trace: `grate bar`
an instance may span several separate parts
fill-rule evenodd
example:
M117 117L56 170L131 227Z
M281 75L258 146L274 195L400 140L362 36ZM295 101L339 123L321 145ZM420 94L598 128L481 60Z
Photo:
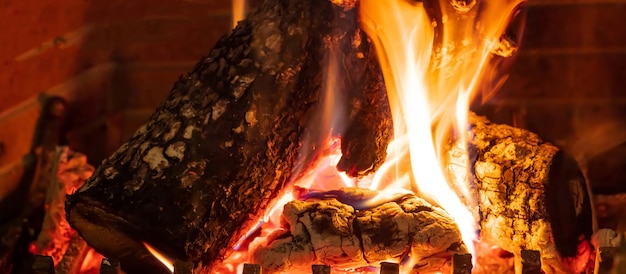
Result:
M468 253L469 254L454 254L452 258L452 274L471 274L473 267L472 259L472 255Z
M521 250L521 256L522 274L541 274L541 267L542 269L540 252L536 250Z
M120 274L122 273L119 261L113 259L103 258L101 262L100 270L99 273L102 274Z
M331 272L331 267L327 265L312 265L312 274L330 274Z
M399 274L399 264L395 263L386 262L382 262L380 265L380 274Z

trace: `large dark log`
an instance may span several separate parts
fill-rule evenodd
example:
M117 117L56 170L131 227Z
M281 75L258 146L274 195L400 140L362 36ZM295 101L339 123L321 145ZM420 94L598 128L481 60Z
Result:
M459 157L465 150L458 144L449 150L452 169L462 167L465 163L470 162L470 177L472 196L475 200L469 202L477 205L476 215L480 228L480 237L481 241L495 245L515 254L519 260L522 248L541 251L542 267L546 273L580 273L585 269L590 259L591 251L590 242L594 227L590 197L584 178L575 160L557 147L540 139L537 135L528 131L506 125L490 123L486 118L470 114L469 120L471 129L469 143L470 159L463 159ZM462 181L467 180L459 176Z
M380 76L375 79L379 67L370 53L371 47L361 33L360 44L353 41L359 32L356 10L335 5L328 1L307 1L267 0L262 7L239 24L233 32L220 40L210 54L199 62L191 73L177 81L166 101L137 133L113 155L100 165L92 178L67 201L68 220L89 244L108 257L119 259L123 268L130 272L151 273L168 272L144 248L142 242L147 242L169 258L200 263L209 272L216 261L226 255L241 236L263 212L289 181L300 176L294 170L303 171L315 153L299 157L300 151L315 151L319 144L312 142L304 142L317 111L325 67L321 62L332 45L354 45L353 56L346 56L351 62L340 62L340 71L356 71L360 73L345 88L349 94L362 94L363 107L352 119L374 130L360 130L365 134L373 135L376 145L348 145L347 151L358 152L369 156L345 159L343 165L358 173L379 165L384 155L389 136L389 111L367 108L372 104L387 104ZM355 143L355 138L348 138L347 144ZM361 121L376 117L367 124Z

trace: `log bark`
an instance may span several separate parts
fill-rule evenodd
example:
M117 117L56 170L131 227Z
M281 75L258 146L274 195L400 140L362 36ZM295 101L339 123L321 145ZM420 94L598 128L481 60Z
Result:
M285 205L283 215L287 230L279 230L269 237L269 241L254 251L253 260L263 266L263 270L269 273L294 272L298 270L307 272L312 264L325 264L337 269L346 270L377 266L382 262L389 261L401 262L410 254L415 263L413 271L419 273L449 272L452 254L467 252L462 242L459 230L452 218L443 210L412 194L406 194L370 208L357 209L348 203L361 203L355 197L371 197L370 190L350 188L332 192L332 195L319 195L333 198L295 200Z
M295 170L305 170L311 156L301 157L300 150L315 150L318 144L304 142L307 127L314 122L325 67L320 62L333 41L358 48L350 64L342 64L342 71L349 69L363 72L356 78L372 79L377 72L367 72L377 68L364 35L359 44L353 41L358 30L356 10L333 4L329 1L302 1L268 0L229 34L221 39L210 53L198 63L191 73L177 81L167 99L129 141L99 166L94 175L82 188L68 198L66 209L69 221L89 244L108 257L119 259L126 271L159 273L168 271L149 255L141 242L147 242L169 258L197 263L210 272L216 260L225 256L254 220L259 218L270 201L279 195L285 184L300 176ZM384 156L389 135L381 132L391 118L359 123L374 130L362 130L378 142L373 146L348 145L347 151L360 150L370 157L345 159L345 165L358 172L375 167ZM358 86L349 83L347 90L361 94L365 102L385 101L381 83L372 88L359 81ZM381 110L367 109L357 113L353 119L359 121L386 114ZM344 22L339 30L335 29L338 20Z
M593 222L590 196L586 188L585 180L575 160L555 146L542 140L535 134L525 130L501 124L491 124L486 118L470 114L469 159L460 159L462 147L459 142L448 151L453 169L468 170L463 167L463 163L471 163L469 171L473 201L467 202L476 206L476 217L479 221L481 241L496 245L507 251L514 253L518 259L522 249L541 251L543 270L547 273L581 273L589 261L590 251L589 242L593 233Z

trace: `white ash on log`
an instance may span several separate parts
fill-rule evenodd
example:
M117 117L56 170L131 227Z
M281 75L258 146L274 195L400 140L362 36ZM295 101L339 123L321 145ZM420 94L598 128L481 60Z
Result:
M194 262L209 272L221 258L231 252L238 239L259 219L271 201L280 195L286 183L301 175L294 170L305 170L311 159L298 155L305 150L314 151L320 144L304 142L318 106L326 66L321 63L330 46L349 47L339 64L339 71L351 72L341 91L355 98L355 105L374 108L352 108L349 122L359 121L353 130L361 135L346 138L345 154L350 157L343 160L342 167L356 175L375 170L385 157L387 144L391 135L391 117L378 64L371 46L359 28L357 11L325 1L309 0L299 1L267 0L258 10L239 23L232 33L222 38L210 53L197 64L193 71L176 82L169 97L127 143L101 164L87 183L68 199L66 209L69 221L87 242L105 256L118 259L127 272L167 273L167 269L148 254L142 242L146 242L171 259Z
M590 196L587 190L585 180L575 160L553 145L540 139L537 135L526 130L499 124L492 124L485 118L471 113L469 117L470 129L469 149L470 153L469 160L462 158L464 148L458 143L449 150L450 169L460 171L467 170L465 163L471 163L469 170L472 195L477 206L476 215L480 228L480 240L515 254L517 268L521 268L521 250L540 250L543 271L547 273L579 273L586 269L590 261L591 249L590 242L593 231L593 221ZM457 180L465 181L466 177L458 176Z
M312 264L326 264L338 269L356 269L368 266L376 266L385 261L403 261L409 253L413 260L415 272L426 273L445 272L450 269L452 254L468 252L462 242L460 233L455 223L445 211L412 194L407 194L371 208L357 209L349 204L336 198L315 198L291 201L285 205L282 218L288 229L278 231L270 236L267 243L255 250L253 257L255 263L263 265L263 270L272 273L300 270L306 272ZM347 188L338 191L346 193L337 197L354 196L368 196L370 190ZM345 199L351 201L355 199Z

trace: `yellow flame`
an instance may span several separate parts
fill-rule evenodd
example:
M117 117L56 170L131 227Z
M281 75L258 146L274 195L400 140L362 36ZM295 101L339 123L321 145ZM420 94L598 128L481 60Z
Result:
M449 139L450 132L455 129L461 139L465 137L469 104L475 94L477 82L485 80L483 71L507 26L514 10L522 0L505 0L477 1L451 0L431 1L435 4L428 11L435 14L429 14L423 2L408 0L361 0L360 5L360 15L363 28L375 45L384 76L393 117L395 141L390 145L389 159L380 171L372 186L376 189L385 189L403 184L405 188L418 190L437 202L452 216L459 226L463 239L469 250L473 253L473 241L476 236L476 223L466 201L459 200L459 195L469 198L467 185L451 187L443 167L447 165L442 162L442 151ZM395 172L391 181L381 178L387 176L389 172Z
M478 85L495 87L502 79L491 79L501 70L496 66L489 67L493 51L503 56L512 53L511 49L498 44L514 10L524 0L433 0L436 15L428 14L423 2L411 0L361 0L359 10L363 28L375 45L382 67L393 117L395 139L389 144L387 160L373 176L358 179L349 177L335 168L341 156L340 140L330 132L343 132L338 117L345 111L339 108L347 99L340 97L342 87L338 61L342 59L339 49L331 48L326 57L328 67L325 77L321 114L314 120L323 122L313 125L316 131L307 142L322 143L315 152L324 155L311 166L304 166L306 173L295 182L290 182L279 198L274 199L261 218L237 244L233 253L228 256L214 273L229 274L240 271L244 263L250 261L250 253L258 246L266 244L273 233L284 229L280 222L283 206L295 198L293 186L321 190L333 190L352 186L366 187L379 191L377 196L366 202L372 206L403 193L418 192L433 199L451 215L459 226L465 243L469 250L474 254L473 241L476 236L475 227L476 223L468 207L472 201L468 201L469 193L462 168L460 174L452 174L455 180L447 177L443 167L454 171L450 163L442 163L442 152L449 139L450 131L456 131L460 138L465 138L469 104L476 93ZM307 158L313 151L302 150L301 154ZM464 167L468 164L455 162L455 166ZM484 85L485 80L498 83ZM402 264L410 268L414 263ZM467 150L454 152L467 154Z
M239 21L243 20L247 12L248 5L247 4L247 0L232 0L232 23L233 27L235 27Z
M173 273L174 271L174 266L172 261L164 255L162 254L153 247L148 244L144 242L143 243L143 244L148 251L166 267Z

